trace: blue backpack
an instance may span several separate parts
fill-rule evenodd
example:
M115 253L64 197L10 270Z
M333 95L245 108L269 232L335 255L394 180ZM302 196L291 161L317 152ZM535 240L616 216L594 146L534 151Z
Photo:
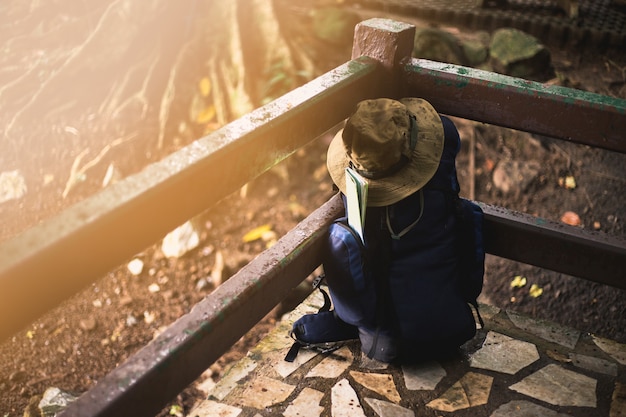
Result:
M414 357L420 353L435 353L455 349L475 335L476 323L470 305L474 306L479 322L483 324L478 311L477 298L482 290L485 254L482 236L483 213L477 203L458 197L460 189L456 174L455 159L460 147L459 134L450 120L442 115L445 137L443 154L437 171L431 180L419 191L390 206L366 208L365 245L348 224L345 216L338 219L330 226L323 266L330 296L317 314L305 315L294 323L291 335L296 341L285 360L293 360L302 346L333 348L338 341L360 338L362 351L370 357L385 362ZM323 277L319 277L313 284L318 288Z

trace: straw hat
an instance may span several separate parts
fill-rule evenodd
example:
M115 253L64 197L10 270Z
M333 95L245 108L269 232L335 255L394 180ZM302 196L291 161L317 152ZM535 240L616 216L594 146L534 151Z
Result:
M390 205L412 194L424 186L433 176L438 168L444 145L443 127L439 115L427 101L417 98L405 98L398 101L385 98L360 101L354 112L347 121L345 127L336 134L329 147L327 155L327 165L331 178L342 192L346 193L345 168L350 166L368 181L368 206L383 206Z

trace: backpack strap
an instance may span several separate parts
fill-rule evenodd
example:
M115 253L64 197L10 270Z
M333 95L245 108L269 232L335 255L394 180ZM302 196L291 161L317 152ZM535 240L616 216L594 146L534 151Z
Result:
M463 241L470 244L470 248L461 247L460 249L462 252L460 259L461 267L469 268L472 267L471 262L466 261L468 256L475 256L476 248L474 225L472 215L467 205L459 195L453 188L447 188L436 186L425 187L430 190L441 191L447 196L446 200L453 208L456 221L457 235L459 239L466 239ZM467 303L471 305L476 313L476 318L482 329L486 326L480 313L480 309L478 305L478 300L472 295L467 294L465 290L461 290L463 297ZM460 282L458 287L463 288L463 282ZM458 279L464 279L461 273Z
M393 229L391 223L389 212L389 206L386 206L385 208L386 226L390 234L391 238L398 240L407 233L414 227L416 226L421 219L423 215L424 209L424 196L423 189L419 189L420 205L420 211L418 216L416 220L412 223L399 232L397 234Z
M326 275L322 273L313 280L312 285L314 289L318 289L322 294L324 299L324 303L319 309L317 314L305 315L300 319L289 333L294 342L286 355L284 360L288 362L293 362L297 356L301 348L309 348L314 349L322 353L328 353L334 351L343 345L339 342L349 336L349 331L336 322L331 316L334 316L334 312L331 309L331 300L329 294L320 286ZM322 327L326 327L325 324L329 326L338 325L338 330L341 334L336 334L336 336L343 336L337 338L337 342L312 343L308 343L299 339L300 332L303 331L298 324L306 327L302 322L306 320L307 326ZM315 319L316 326L313 324Z
M385 207L384 213L381 208L380 215L380 222L376 231L378 244L377 253L378 256L374 257L374 266L375 270L373 275L375 280L376 291L378 295L376 299L376 328L371 346L367 353L368 358L375 358L379 340L381 329L388 328L392 323L392 330L395 336L399 335L398 322L394 317L393 303L391 292L389 274L391 262L391 252L392 238L399 239L407 230L400 231L400 236L394 234L390 226L389 220L388 207ZM415 225L416 221L413 225L409 226L409 230Z
M474 256L477 249L476 244L475 237L468 240L467 237L474 234L473 227L473 222L472 215L458 194L452 193L454 203L457 228L457 234L461 242L470 246L468 247L461 247L461 268L472 268L471 262L467 260L469 256ZM476 298L467 294L463 291L463 295L465 299L473 308L481 328L484 328L484 322L480 312L478 303ZM463 274L459 274L459 279L469 280L471 278ZM459 283L459 287L463 289L463 283Z
M324 272L315 278L312 283L313 289L317 289L321 292L324 299L324 303L318 311L318 313L330 311L331 305L331 300L329 294L325 290L321 288L321 284L325 276Z

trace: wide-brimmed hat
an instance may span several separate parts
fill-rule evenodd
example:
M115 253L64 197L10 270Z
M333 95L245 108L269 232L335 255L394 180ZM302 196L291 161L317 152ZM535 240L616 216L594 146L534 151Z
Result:
M336 134L329 147L327 157L327 166L332 180L344 194L346 193L345 170L349 165L368 181L368 206L384 206L392 204L412 194L424 186L433 176L438 168L443 150L444 140L443 126L440 117L433 107L425 100L417 98L405 98L398 101L385 98L360 101L357 105L355 112L349 117L344 128Z

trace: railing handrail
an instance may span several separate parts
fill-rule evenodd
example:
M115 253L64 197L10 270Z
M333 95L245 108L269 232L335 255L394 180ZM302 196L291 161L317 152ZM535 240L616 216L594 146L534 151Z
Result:
M551 85L467 67L413 58L404 62L405 67L403 71L405 94L418 96L427 100L440 112L467 119L505 127L622 153L626 153L626 100L556 85Z
M367 56L347 63L183 148L162 160L78 203L51 219L7 241L0 243L0 294L4 295L0 308L0 341L5 339L38 317L160 239L183 222L207 209L347 117L358 100L383 94L379 82L383 76L379 63Z
M357 25L352 60L308 84L251 113L161 161L67 210L56 218L0 245L0 291L7 302L0 307L0 337L5 337L38 314L150 244L188 218L204 210L347 117L359 100L374 97L420 96L429 99L440 112L585 143L589 136L592 145L625 152L619 129L626 125L626 100L603 100L599 105L593 96L581 92L533 85L529 90L509 87L525 80L474 72L458 66L411 59L414 26L386 20L373 19ZM67 408L63 415L132 416L154 414L249 329L321 262L321 247L328 223L342 211L336 196L225 283L188 313ZM562 259L549 260L539 254L555 241L566 242L574 255L583 258L574 266L593 278L607 261L614 271L626 263L626 243L621 239L560 226L550 221L534 223L532 217L485 205L487 249L494 253L547 267L563 268ZM580 114L588 112L608 124L602 135L590 135L590 127L563 123L531 112L530 127L525 117L515 117L515 107L532 101L541 88L540 107ZM44 283L37 275L44 271L47 276L71 278L61 290L54 287L62 282ZM514 250L529 239L547 240L530 251L518 253ZM597 265L585 264L584 253L596 251L604 256ZM130 236L121 248L116 237L122 230ZM513 232L506 245L499 242L503 230ZM41 304L40 310L29 310L20 305L27 297L28 305ZM7 322L14 314L21 314L19 324ZM480 106L475 103L481 96L493 98ZM84 261L73 255L78 250L88 255ZM577 96L573 103L565 100L569 92ZM151 208L159 206L159 214L149 215ZM39 291L37 301L33 302L33 290ZM624 285L620 278L608 283Z

